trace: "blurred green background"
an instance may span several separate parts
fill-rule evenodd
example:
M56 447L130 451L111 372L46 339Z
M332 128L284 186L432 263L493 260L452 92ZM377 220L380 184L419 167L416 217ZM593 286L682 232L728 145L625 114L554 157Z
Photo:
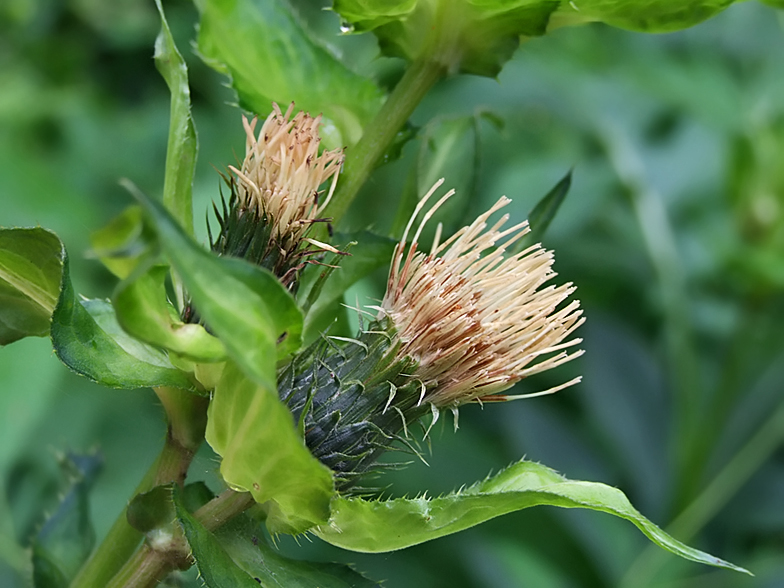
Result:
M317 542L280 540L280 548L296 557L350 562L388 587L784 587L784 203L784 13L755 3L741 3L694 29L660 36L629 33L598 25L562 30L523 45L496 80L463 75L438 84L413 115L417 136L405 145L400 158L376 170L340 228L395 232L395 212L401 195L421 194L442 174L460 193L443 215L448 233L505 194L514 200L508 211L518 220L570 169L574 170L572 189L543 242L556 251L558 279L575 282L589 321L581 328L586 356L554 373L520 385L520 392L535 391L582 372L584 382L555 396L501 405L463 407L457 434L449 422L434 431L429 466L418 463L384 478L387 495L445 492L474 481L522 457L549 465L571 478L605 482L623 489L640 511L680 539L754 571L754 579L685 562L654 547L631 525L603 514L543 508L508 515L465 532L393 554L370 556L347 553ZM169 111L168 90L152 64L152 46L160 25L153 3L146 0L5 0L0 7L0 226L44 226L57 232L70 251L74 286L89 297L109 297L115 282L89 254L89 235L131 202L116 180L127 176L149 194L161 194ZM57 460L65 450L101 450L106 464L92 495L93 521L100 539L159 450L165 428L153 392L106 390L70 373L56 360L46 339L27 339L0 350L0 586L20 586L21 549L55 505L62 482ZM190 2L175 0L164 4L176 39L188 63L200 149L195 188L197 226L219 186L215 168L234 162L245 146L232 91L189 48L198 14ZM401 62L380 57L372 36L338 37L339 19L320 3L301 0L293 3L312 32L353 67L389 87L402 72ZM347 293L349 303L383 294L383 270ZM194 475L215 483L216 459L206 448L193 466Z

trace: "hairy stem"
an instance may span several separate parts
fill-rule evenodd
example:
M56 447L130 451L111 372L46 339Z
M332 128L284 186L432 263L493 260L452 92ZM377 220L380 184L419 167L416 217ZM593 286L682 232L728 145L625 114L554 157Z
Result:
M194 514L197 520L202 523L208 531L213 531L220 527L234 517L244 512L256 503L249 492L238 492L231 489L227 489L219 495L196 511Z
M185 545L170 551L156 551L145 543L123 567L107 586L107 588L152 588L170 572L175 568L187 567L188 563L182 554L187 552ZM195 512L194 516L209 531L215 530L236 516L242 513L255 504L250 493L242 493L227 489Z

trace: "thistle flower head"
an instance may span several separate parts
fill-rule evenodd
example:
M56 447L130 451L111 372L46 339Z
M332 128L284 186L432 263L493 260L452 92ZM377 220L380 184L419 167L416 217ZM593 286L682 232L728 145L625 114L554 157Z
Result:
M273 110L256 135L257 117L250 122L243 116L243 122L247 138L245 158L239 170L233 166L229 168L236 176L238 201L240 205L268 216L274 224L277 238L281 247L288 250L291 246L299 244L311 224L317 219L328 203L334 191L343 157L342 150L318 152L320 141L318 130L322 115L311 117L308 113L300 112L291 118L294 106L293 102L284 115L277 104L273 104ZM320 198L319 187L331 177L332 181L326 198Z
M418 251L418 241L425 223L455 191L448 192L424 216L409 245L407 240L416 218L443 179L421 200L394 252L385 296L378 312L391 320L400 343L397 354L414 358L419 364L413 375L424 383L426 391L422 400L438 407L455 407L470 401L508 400L516 397L498 394L525 377L555 367L581 355L582 351L567 352L582 340L568 338L584 320L577 299L559 308L575 289L570 283L559 286L544 285L555 276L553 253L536 244L521 252L507 255L507 250L529 231L527 221L502 229L510 216L504 215L490 227L489 217L511 201L503 197L486 212L443 243L439 243L440 226L429 254ZM577 379L538 394L554 392L581 380Z
M526 222L504 229L508 214L489 226L489 218L510 202L504 198L445 242L440 243L440 225L429 255L418 251L418 240L426 223L454 191L447 193L424 215L409 244L408 238L418 216L444 180L440 180L419 203L393 255L386 293L371 324L362 326L356 338L326 335L298 355L278 377L278 393L299 424L310 452L334 472L337 486L342 492L363 492L357 485L385 451L394 448L419 454L408 433L410 427L431 416L426 434L438 419L441 407L452 409L457 427L458 406L470 401L506 400L516 397L500 394L521 379L556 366L580 355L582 351L566 351L582 340L569 337L583 321L578 301L565 302L574 290L573 285L546 285L553 277L553 254L536 245L516 254L510 247L530 231ZM534 395L554 392L580 380L576 379Z

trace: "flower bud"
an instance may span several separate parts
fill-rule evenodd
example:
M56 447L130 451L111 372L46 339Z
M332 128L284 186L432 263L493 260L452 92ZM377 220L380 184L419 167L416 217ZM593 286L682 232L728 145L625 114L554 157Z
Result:
M228 207L221 212L215 209L221 230L216 239L211 238L212 250L220 254L244 258L273 272L290 289L295 290L299 271L310 256L332 248L307 237L313 224L325 220L320 216L333 194L343 159L342 150L318 152L321 139L318 132L321 116L312 117L303 111L292 117L293 102L284 115L275 103L272 112L256 134L257 118L250 121L243 117L246 139L246 154L240 168L229 166L231 175L225 179L231 191ZM331 179L326 197L320 187Z

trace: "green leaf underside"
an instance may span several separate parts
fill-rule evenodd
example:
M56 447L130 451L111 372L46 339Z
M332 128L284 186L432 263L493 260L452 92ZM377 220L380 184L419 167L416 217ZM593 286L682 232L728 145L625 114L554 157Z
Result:
M361 135L362 129L379 108L384 94L373 82L350 71L327 50L314 41L282 0L199 0L197 4L201 13L198 41L198 50L210 66L230 77L242 107L261 115L270 112L272 101L279 103L284 111L289 103L295 101L297 109L324 115L321 133L326 147L335 148L355 143Z
M311 588L315 586L322 588L371 588L379 585L344 565L332 563L320 563L289 559L281 555L274 549L255 531L253 522L247 517L242 517L217 531L216 535L221 545L230 555L234 563L256 580L264 588Z
M557 13L553 15L554 24L566 23L571 24L579 24L597 21L619 28L635 31L655 33L676 31L691 27L718 14L737 0L576 0L572 2L562 2Z
M294 352L300 347L302 330L302 314L291 295L269 271L239 259L219 257L203 249L185 233L162 205L129 186L131 191L149 214L157 230L162 247L185 287L198 312L210 329L222 342L228 354L254 382L269 390L276 390L276 362Z
M58 237L53 233L41 228L0 229L0 345L8 344L28 336L45 336L49 333L51 316L57 302L63 269L64 249Z
M195 361L214 362L223 360L226 356L225 348L219 339L209 334L201 324L185 324L179 321L175 310L166 299L165 280L169 266L155 266L139 277L120 284L114 296L114 303L118 320L123 329L138 339L156 346L168 349Z
M163 352L131 337L119 325L110 302L103 300L77 300L68 273L67 255L64 260L62 287L58 304L52 318L51 335L55 352L61 361L72 370L108 387L129 389L159 386L171 386L188 389L193 389L192 383L184 373L174 368Z
M162 28L156 40L154 57L157 69L165 80L171 92L170 121L167 150L163 196L163 202L189 235L193 235L192 185L197 154L197 138L190 110L191 106L187 67L175 44L163 11L160 0L156 0L156 5L160 15Z
M521 460L498 474L465 490L437 498L396 499L387 501L370 501L357 498L336 497L332 502L329 524L319 527L315 534L333 545L359 552L385 552L401 549L466 529L497 516L534 506L547 505L569 508L585 508L615 515L632 522L657 545L684 558L701 563L748 573L745 569L687 546L671 537L636 511L620 490L598 483L568 480L546 466Z
M713 16L738 0L578 0L570 1L532 0L447 0L451 4L462 3L475 9L474 18L478 21L491 17L509 13L525 7L555 5L554 19L563 18L574 24L600 21L621 28L646 32L663 32L687 28ZM389 23L411 17L417 9L435 2L424 0L335 0L334 8L347 22L355 24L358 30L371 30Z
M384 0L336 0L334 9L358 31L372 30L378 38L382 53L389 56L402 57L411 61L434 58L444 62L448 67L468 73L493 77L498 74L502 66L512 55L519 45L521 36L537 36L545 33L550 16L559 6L558 0L505 0L472 2L465 0L428 0L388 2Z
M271 532L299 533L327 521L330 499L334 492L331 471L312 456L296 430L291 413L280 401L275 387L260 386L246 378L233 363L229 361L216 388L209 408L206 439L215 451L222 456L221 473L225 481L233 487L249 491L257 502L266 504L268 512L267 525Z
M489 76L497 75L504 63L510 59L521 38L541 35L555 28L592 22L603 22L615 27L642 32L667 32L687 28L714 16L736 0L575 0L571 2L560 0L335 0L333 9L358 32L372 30L378 38L383 54L414 60L425 56L446 30L455 40L443 56L465 72Z

